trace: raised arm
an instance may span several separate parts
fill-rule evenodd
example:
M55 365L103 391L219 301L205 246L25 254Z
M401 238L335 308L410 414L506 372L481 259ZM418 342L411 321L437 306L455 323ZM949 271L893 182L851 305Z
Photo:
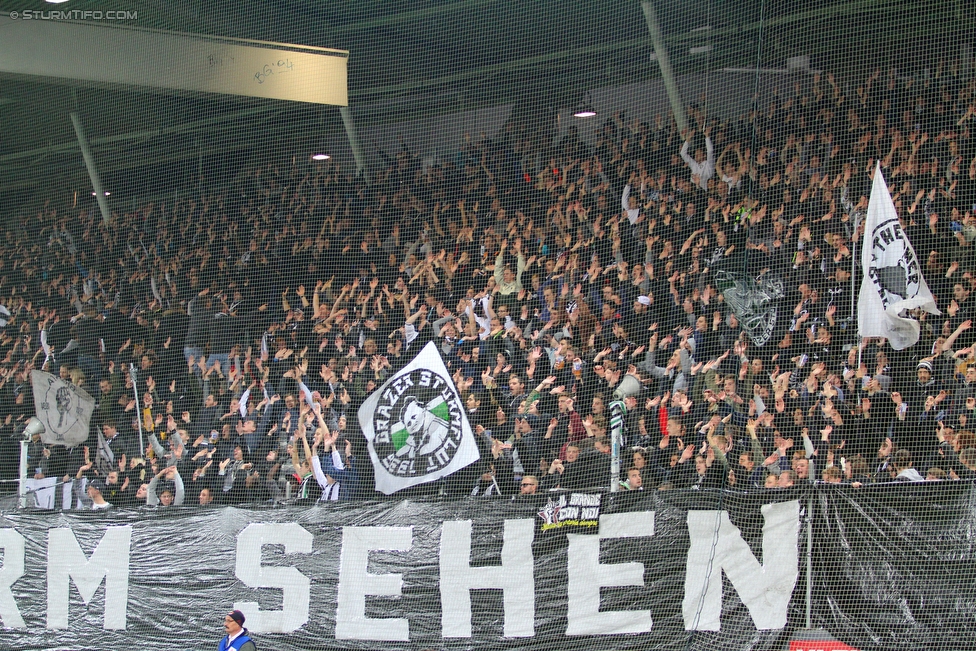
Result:
M310 457L312 470L314 476L320 487L324 490L329 486L328 481L324 471L318 454L315 454ZM320 440L320 435L316 435L315 445L316 451Z
M321 423L316 433L314 444L310 456L312 470L317 482L324 491L329 484L318 453L318 445L323 443L328 454L335 437L330 434L322 419Z
M173 477L175 488L173 506L180 506L184 503L185 497L185 490L184 483L178 469L174 465L174 477Z
M631 190L631 187L628 183L624 188L621 201L621 205L623 210L625 211L629 210L629 198Z
M311 460L316 456L314 448L310 448L307 439L307 434L306 430L303 424L300 430L301 438L305 455L307 460ZM317 435L315 443L317 446L318 440L318 436Z
M709 428L706 434L708 443L714 454L716 459L718 459L726 471L729 469L729 463L727 457L718 444L718 436L713 428ZM722 420L723 425L731 419L731 413Z
M690 166L696 165L696 161L692 159L688 152L690 144L690 140L685 140L680 150L680 157Z
M524 253L520 244L520 240L516 240L515 247L517 255L517 261L516 280L519 290L522 286L522 276L527 266L527 262Z
M952 347L958 337L966 330L972 326L971 320L965 320L960 324L946 340L942 346L942 351L944 352L952 350Z
M159 499L156 490L158 487L159 482L162 476L167 470L164 468L154 475L149 484L146 496L147 501L146 502L148 506L159 506Z
M507 239L502 241L497 255L495 259L493 274L496 284L502 283L503 279L503 273L504 253L507 247L508 242Z
M484 308L485 313L489 320L496 318L496 314L493 308L493 304L494 294L490 294L483 299L482 300L482 304Z
M301 463L297 446L297 444L292 444L290 447L290 454L293 466L298 472L301 467Z

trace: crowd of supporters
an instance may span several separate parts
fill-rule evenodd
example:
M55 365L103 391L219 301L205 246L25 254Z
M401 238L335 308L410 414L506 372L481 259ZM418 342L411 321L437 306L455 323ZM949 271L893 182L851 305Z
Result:
M29 373L42 368L82 386L98 401L88 444L70 449L30 443L30 473L80 483L80 501L100 505L250 502L299 498L331 500L373 497L371 464L356 413L363 400L430 340L439 345L481 444L483 462L425 489L453 494L511 494L609 485L608 407L626 376L641 380L641 393L625 397L625 489L786 487L803 480L859 485L900 480L973 480L976 467L976 354L974 342L976 247L976 84L947 67L932 78L917 80L881 71L842 84L830 74L799 80L788 98L777 95L740 118L722 119L690 106L691 131L679 133L668 115L646 123L615 113L587 143L572 130L554 141L513 121L492 138L467 138L452 159L432 163L402 148L366 178L354 179L329 162L311 172L284 164L247 171L233 185L115 215L109 224L90 211L52 204L5 230L0 249L0 291L6 324L0 336L0 419L6 477L16 477L18 426L35 414ZM882 339L859 340L853 308L860 279L861 214L878 160L942 315L919 314L922 339L908 350L894 351ZM716 279L721 275L781 284L784 293L751 315L748 337Z

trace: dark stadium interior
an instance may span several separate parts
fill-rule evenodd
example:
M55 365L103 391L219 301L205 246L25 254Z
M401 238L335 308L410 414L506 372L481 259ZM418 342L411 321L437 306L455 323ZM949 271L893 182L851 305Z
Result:
M780 648L796 630L820 626L864 648L945 648L950 635L971 636L973 488L976 470L976 268L976 23L964 0L767 0L654 3L658 19L645 15L640 0L359 0L70 1L0 0L0 40L19 24L9 13L78 8L134 12L120 30L149 30L282 49L291 44L348 51L348 110L330 104L0 73L0 531L42 533L60 517L85 536L86 554L103 533L74 511L102 510L107 523L159 522L159 539L184 553L224 526L203 574L220 577L245 524L296 525L296 550L314 533L335 550L350 543L343 528L416 527L417 547L371 547L362 554L371 568L411 566L401 601L366 595L369 616L417 617L405 642L441 647L441 615L426 610L449 544L439 537L476 522L472 569L501 568L520 520L538 571L537 637L523 647L497 594L476 593L473 647L535 648L590 636L573 603L611 564L639 558L644 582L599 584L592 617L655 606L654 622L620 624L607 648L719 648L718 621L741 648ZM295 637L251 617L255 631L281 634L282 648L335 632L331 615ZM333 600L337 569L317 556L301 570L328 574L310 594ZM82 122L107 199L100 207L72 115ZM42 641L50 647L93 643L86 630ZM562 583L553 577L583 558L598 568ZM628 539L581 550L590 533ZM800 569L776 584L773 557ZM674 75L651 41L656 19ZM684 581L685 602L655 600ZM156 597L133 583L140 609ZM704 586L728 578L717 602ZM746 575L764 587L747 596Z

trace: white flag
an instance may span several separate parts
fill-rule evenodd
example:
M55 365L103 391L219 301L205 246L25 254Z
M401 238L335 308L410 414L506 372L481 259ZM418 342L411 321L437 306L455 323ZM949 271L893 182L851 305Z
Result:
M480 453L460 397L434 343L428 343L413 360L389 379L365 400L358 413L359 421L367 442L374 469L376 490L388 494L450 475L480 459Z
M894 350L901 350L913 345L919 340L920 324L908 315L909 311L919 308L931 314L940 314L922 273L921 267L911 244L899 223L896 210L882 174L879 163L876 168L867 214L862 250L862 262L863 278L858 301L858 320L860 337L886 337Z
M90 419L95 407L95 401L87 392L71 383L46 372L32 369L31 374L36 415L44 426L41 438L45 444L71 447L82 444L88 439Z

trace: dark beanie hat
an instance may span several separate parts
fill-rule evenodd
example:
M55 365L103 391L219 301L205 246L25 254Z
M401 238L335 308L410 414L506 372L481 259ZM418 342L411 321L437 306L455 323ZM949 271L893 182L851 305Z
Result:
M245 617L243 613L239 610L234 610L229 613L230 617L239 625L243 626L245 621Z

